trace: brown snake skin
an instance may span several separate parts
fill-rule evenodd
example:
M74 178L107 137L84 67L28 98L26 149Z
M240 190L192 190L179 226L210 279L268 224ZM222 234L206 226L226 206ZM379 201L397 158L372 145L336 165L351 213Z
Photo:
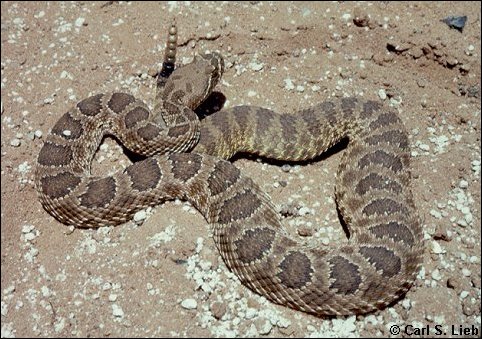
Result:
M189 200L213 227L214 240L226 264L246 286L276 303L319 316L361 314L385 307L403 296L413 283L422 260L422 230L410 191L409 146L407 134L397 112L377 102L348 98L327 101L294 114L279 114L264 108L244 106L218 111L200 122L193 111L212 91L223 71L223 59L217 54L206 54L177 69L169 76L168 65L173 69L177 33L174 25L170 31L165 66L159 78L155 109L151 112L144 103L125 93L98 94L83 100L61 117L52 129L40 151L36 173L36 185L41 203L47 211L61 222L79 227L96 227L121 224L129 220L136 211L176 198ZM244 152L281 160L304 160L314 158L345 137L350 138L337 172L336 202L350 235L349 241L309 247L298 239L289 237L283 227L279 215L269 199L250 178L244 177L234 165L224 160L239 152ZM111 176L93 177L90 173L90 164L105 134L115 135L126 148L149 157Z

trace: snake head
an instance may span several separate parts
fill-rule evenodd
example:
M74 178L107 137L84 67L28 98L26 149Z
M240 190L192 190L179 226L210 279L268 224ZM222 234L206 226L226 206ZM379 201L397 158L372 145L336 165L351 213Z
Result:
M220 53L216 52L211 52L213 53L206 53L202 55L200 55L200 59L201 58L208 62L213 68L211 72L210 71L211 75L212 89L211 87L209 91L211 93L215 86L221 78L223 73L224 73L224 60ZM197 60L197 58L194 59Z
M182 66L175 70L167 80L163 94L163 100L182 104L192 109L196 108L210 95L220 79L224 70L224 62L222 56L218 53L206 53L206 54L195 56L193 62L186 65Z

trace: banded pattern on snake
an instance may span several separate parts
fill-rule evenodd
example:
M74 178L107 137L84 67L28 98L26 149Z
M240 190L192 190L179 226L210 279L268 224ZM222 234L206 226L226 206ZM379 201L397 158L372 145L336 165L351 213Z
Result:
M36 173L36 185L40 200L45 209L62 223L83 227L96 227L119 224L128 221L136 211L176 198L189 200L213 227L214 240L226 264L246 286L276 303L317 315L342 315L367 313L386 306L401 297L412 285L422 260L422 230L410 190L409 145L407 133L397 113L377 102L348 98L327 101L293 114L281 114L260 107L241 106L219 111L200 121L193 110L208 97L218 82L224 70L223 58L216 53L199 56L191 63L174 70L177 30L173 25L170 30L163 68L158 79L158 91L153 111L143 102L126 93L97 94L81 101L61 117L48 135L39 155ZM289 236L268 196L250 178L244 177L233 164L225 160L240 152L260 155L267 158L294 161L312 159L346 137L350 139L337 171L336 202L350 236L349 242L310 247ZM111 176L95 177L89 173L92 159L103 137L108 134L115 135L126 148L148 157Z

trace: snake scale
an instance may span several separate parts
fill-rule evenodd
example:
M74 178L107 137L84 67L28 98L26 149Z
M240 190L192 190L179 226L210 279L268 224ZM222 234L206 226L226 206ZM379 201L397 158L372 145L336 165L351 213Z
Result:
M410 190L409 149L408 135L396 111L377 102L350 98L333 99L293 114L281 114L260 107L242 106L221 110L200 121L193 110L208 97L218 82L224 70L223 58L217 53L198 55L192 63L174 69L177 38L177 31L174 24L169 31L164 63L158 78L155 106L152 112L145 103L126 93L97 94L79 102L59 119L47 137L39 154L35 180L41 205L60 222L78 227L96 227L119 224L130 220L136 211L176 198L188 200L212 225L215 244L228 267L236 274L244 285L276 303L320 316L362 314L383 308L403 296L413 283L421 263L423 250L421 225ZM314 158L347 136L349 141L338 168L335 190L337 205L349 234L349 241L327 245L309 246L287 234L276 211L269 198L250 178L244 177L235 166L226 160L241 152L274 159L296 161ZM110 176L96 177L89 174L92 159L103 137L108 134L115 136L127 148L147 157Z

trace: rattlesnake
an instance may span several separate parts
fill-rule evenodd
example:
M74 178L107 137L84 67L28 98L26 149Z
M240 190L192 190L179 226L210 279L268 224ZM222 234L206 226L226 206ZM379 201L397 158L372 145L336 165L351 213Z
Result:
M47 211L63 223L83 227L95 227L120 224L129 220L136 211L178 197L190 201L212 225L215 243L228 267L235 272L243 284L276 303L317 315L337 315L362 314L382 308L400 298L411 286L420 267L423 250L421 228L410 189L409 146L407 134L397 112L374 101L364 101L354 98L333 99L294 114L279 114L261 107L241 106L216 112L200 122L193 111L212 91L223 71L223 59L216 53L199 56L190 64L174 69L177 33L174 25L170 30L165 62L158 79L158 92L153 112L141 101L126 93L98 94L83 100L61 117L48 135L39 155L36 173L36 185L41 203ZM281 224L280 217L269 198L250 178L244 177L234 165L224 160L239 152L255 154L269 158L294 161L312 159L345 137L350 138L337 173L336 200L350 238L348 242L311 247L288 235ZM114 134L127 148L148 157L111 176L93 177L90 173L91 161L105 134Z

